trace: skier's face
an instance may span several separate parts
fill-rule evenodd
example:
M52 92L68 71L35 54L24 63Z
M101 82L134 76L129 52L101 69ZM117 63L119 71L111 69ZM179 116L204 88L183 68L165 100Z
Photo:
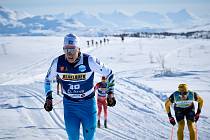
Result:
M65 55L66 58L69 63L74 63L75 61L78 57L80 49L79 48L74 46L69 45L67 46L66 46L63 48Z
M101 82L105 83L106 82L106 78L104 76L101 78Z
M187 88L183 87L179 87L178 89L180 93L181 92L182 94L186 94L188 92Z

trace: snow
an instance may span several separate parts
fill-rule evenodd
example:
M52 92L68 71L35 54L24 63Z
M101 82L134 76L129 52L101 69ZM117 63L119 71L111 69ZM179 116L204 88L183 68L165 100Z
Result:
M191 89L199 93L204 99L204 105L200 119L197 124L199 139L210 139L210 112L208 108L210 105L209 87L210 71L210 44L209 40L194 39L175 39L171 38L161 39L154 39L126 38L123 44L119 38L109 37L109 44L88 47L85 41L94 39L98 41L102 38L81 37L81 48L82 52L88 53L99 58L106 65L114 70L116 81L115 94L117 101L117 105L112 108L108 108L108 129L102 128L96 130L96 140L103 140L107 139L114 140L152 140L169 139L172 126L169 123L164 107L164 101L172 92L176 90L179 83L187 83ZM63 37L41 37L37 36L35 37L0 37L0 107L0 139L23 140L37 140L41 139L50 140L60 140L67 139L67 135L64 128L62 97L56 94L56 89L54 96L54 108L52 112L48 113L42 108L45 100L43 85L44 78L52 59L63 53L62 48ZM185 139L189 139L187 126L185 129ZM95 82L100 78L96 75ZM176 137L176 133L174 133L174 140ZM177 124L174 129L177 130ZM80 137L82 139L82 130Z

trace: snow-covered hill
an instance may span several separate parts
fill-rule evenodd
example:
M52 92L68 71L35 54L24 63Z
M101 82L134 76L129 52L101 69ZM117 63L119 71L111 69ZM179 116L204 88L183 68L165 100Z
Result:
M96 47L93 46L87 47L86 40L93 40L98 41L103 38L81 37L82 44L81 50L99 58L104 63L113 69L116 81L115 94L117 101L117 105L112 108L108 108L108 129L102 128L96 130L96 140L103 140L107 139L112 140L169 140L172 127L169 123L164 107L164 99L176 90L179 83L187 83L190 89L196 91L203 97L205 102L200 119L197 124L199 139L205 140L210 139L210 119L209 102L210 98L209 94L210 62L207 58L210 58L210 44L209 40L177 39L170 38L166 39L154 39L126 38L123 44L119 38L109 38L109 44L103 44ZM46 37L0 37L0 96L0 139L21 140L38 140L42 139L49 140L63 140L68 138L64 129L62 97L54 94L54 109L50 114L43 110L43 104L45 99L43 85L44 77L50 64L54 57L62 54L62 37ZM189 139L187 126L185 129L185 139ZM96 75L95 82L99 80L98 74ZM176 139L176 134L174 131L174 139ZM161 62L164 62L164 70L163 67ZM81 140L83 139L81 131ZM177 130L177 125L174 129Z
M128 25L132 26L133 19L129 16L121 11L116 11L115 9L115 11L109 14L99 13L99 16L103 19L110 22L114 25L116 26L114 27L122 27L120 28L124 27L127 27Z
M188 22L188 24L192 22L193 21L193 17L184 9L179 11L175 13L170 12L168 13L167 14L168 18L172 20L172 22L174 22L176 24L187 24Z
M70 16L71 18L82 23L87 26L91 27L95 26L93 27L99 26L99 27L103 25L104 23L101 18L95 15L93 15L89 13L82 11L79 12Z
M137 13L133 16L134 19L144 22L152 24L157 24L155 25L160 24L167 22L166 21L166 17L164 17L164 16L160 14L155 12L142 11Z
M191 13L184 9L174 13L169 12L165 15L161 14L157 12L145 11L140 11L133 15L129 15L124 13L125 12L115 10L114 12L110 13L100 13L94 15L90 13L82 11L74 14L68 13L67 14L63 13L55 15L32 15L22 12L14 11L0 6L0 35L57 35L64 34L70 31L75 32L81 35L87 35L91 36L105 34L112 34L112 33L125 31L129 29L131 31L141 31L149 28L153 32L160 31L159 29L166 31L179 28L184 29L203 24L208 24L209 22L206 17L200 18L192 15ZM205 28L202 30L210 30Z

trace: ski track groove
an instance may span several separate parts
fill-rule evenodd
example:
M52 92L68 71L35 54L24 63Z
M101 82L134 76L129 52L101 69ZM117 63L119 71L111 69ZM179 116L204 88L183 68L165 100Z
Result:
M119 136L118 137L123 139L124 140L137 140L131 137L128 137L128 136L120 132L110 128L99 128L102 129L103 131L107 131L109 135L110 134L111 134L115 136Z
M132 101L133 98L129 96L126 96L126 97L121 97L126 101L127 101L130 106L129 108L133 110L135 110L139 112L140 111L151 114L156 114L154 112L150 111L147 110L141 107L137 107L137 105L136 104L131 102L129 99L131 99ZM120 93L125 93L116 88L115 90L119 92ZM135 101L139 103L141 103L139 100L138 102L135 98L134 102ZM144 107L145 107L149 109L151 108L148 108L149 107L144 105ZM125 98L127 97L128 97L129 98Z
M7 95L6 93L5 96L11 96L11 93L13 98L10 99L15 99L21 97L29 97L32 99L28 102L33 102L34 104L35 105L41 102L41 104L43 104L42 100L38 97L32 93L25 90L28 87L21 87L14 85L2 85L4 86L0 86L0 90L6 91ZM17 105L20 104L21 104L22 101L26 103L27 106L28 98L23 98L25 99L18 99L18 103L15 107L12 103L8 108L4 108L7 109L12 109L19 110L19 108L29 109L29 111L31 111L32 114L33 112L34 111L30 109L35 109L42 110L45 108L33 108L27 107L24 105ZM40 132L44 135L46 135L46 132L42 131L41 130L42 129L54 129L54 128L45 127L41 126L39 126L43 124L41 123L37 123L38 120L35 118L33 118L33 115L28 115L33 123L32 127L33 125L34 129L37 124L38 124L38 127L36 127L38 130L40 129ZM54 122L55 129L58 129L63 130L59 124L58 124L59 122L56 122L56 116L53 116L53 114L49 114L51 115L49 116L52 120ZM57 138L62 139L64 138L65 133L63 134L60 133L56 134L56 136ZM27 110L25 110L24 113L20 113L24 116ZM28 128L28 127L22 126L24 127L19 127L22 128ZM59 127L57 128L56 128L56 124ZM16 137L14 138L10 138L12 139L16 139ZM39 113L44 113L45 112L41 112ZM19 96L17 95L22 94ZM31 113L29 112L26 114ZM42 120L45 121L45 120L46 119ZM30 129L31 126L29 126ZM42 116L41 114L39 115ZM28 121L30 121L29 119ZM31 95L28 95L29 94ZM37 101L39 102L36 102Z
M118 116L116 117L120 117L123 121L124 119L123 123L124 122L125 125L126 123L126 126L130 128L130 131L133 130L132 133L136 133L135 129L136 129L135 125L136 127L136 123L135 122L131 122L130 120L119 114L115 112L110 110L110 114L111 112L112 114ZM114 131L118 132L123 135L131 139L135 139L131 137L130 136L126 135L122 132L116 130ZM113 128L112 130L114 130ZM139 130L141 130L140 128Z
M151 135L151 134L155 136L153 137L157 137L157 136L161 138L167 139L168 138L164 135L166 134L158 134L160 133L155 130L155 131L148 130L146 127L142 126L145 124L141 124L143 125L138 125L136 126L140 129L138 130L144 129L142 130L147 130L147 133ZM130 100L135 101L134 103L131 103L135 105L133 106L134 108L138 107L134 104L139 103L141 102L137 100L130 96L126 94L123 93L125 92L121 91L121 88L115 88L116 91L120 93L126 95L126 97L122 96L120 97L127 101L129 105L130 104L131 104ZM154 110L152 111L148 111L150 112L146 111L145 113L148 113L152 115L153 116L155 116L155 113L153 111L157 111L152 108L147 107L149 106L144 106L150 110ZM119 84L122 84L123 87L126 87L127 90L133 90L133 91L138 93L140 91L135 90L131 88L127 89L128 87L127 83L125 86L121 81ZM126 120L124 122L128 121L128 122L130 121L129 120L125 118L119 114L118 114L114 112L111 113L116 114L118 115L116 116L119 116L124 119ZM145 109L141 108L137 108L138 113L140 109L140 111L145 111ZM148 94L148 90L143 89L145 88L140 88L137 86L138 89L146 91ZM164 123L160 123L164 126L168 126ZM158 120L156 121L160 121L160 119L157 119L156 117L154 118ZM133 83L128 83L131 84L133 87ZM163 101L160 101L161 106L162 106L161 102ZM122 80L122 81L127 82L127 81ZM130 123L134 123L132 122L130 122ZM144 131L143 133L145 133Z
M124 139L128 140L132 140L133 138L126 135L121 132L115 130L115 133L114 130L110 131L107 130L107 132L106 129L103 129L101 130L105 130L108 134L110 134L114 136L116 136L123 139L124 140ZM62 96L60 95L59 95L60 97ZM122 116L121 115L121 117L122 117ZM108 129L109 129L109 128L108 127ZM118 133L119 133L119 134L118 135Z
M19 87L21 86L16 86L15 88L25 92L28 94L29 94L35 98L43 105L44 105L45 101L45 100L42 96L37 94L38 93L28 88L22 87L23 86ZM49 114L52 119L58 126L59 127L64 130L65 130L64 123L60 117L56 112L54 108L52 111L52 112L49 113Z
M44 104L45 100L43 96L37 94L41 94L33 89L22 86L13 86L15 87L9 90L12 90L14 92L20 92L21 90L21 93L24 92L27 94L31 95L31 97L33 97L38 100L41 104ZM55 110L54 108L49 114L50 116L57 126L62 129L65 130L64 125L63 127L64 123L62 119L61 119L59 115ZM106 133L114 136L123 140L133 140L135 139L126 135L121 132L114 130L108 130L102 129L102 131L106 131ZM31 109L31 108L23 106L18 106L18 107L22 107L27 109ZM83 134L80 134L80 139L82 135ZM40 108L34 108L37 109L42 109ZM17 108L17 107L13 107L16 108ZM12 107L11 109L13 109Z
M150 135L151 137L151 135L155 136L153 138L157 136L159 136L159 137L167 139L167 137L163 134L161 135L159 131L153 130L151 130L146 127L145 128L143 123L139 124L139 123L137 124L136 122L132 122L127 119L121 115L114 112L111 112L117 116L120 116L120 118L126 120L123 122L130 122L126 124L130 126L128 127L134 130L137 129L139 130L139 133L141 129L142 131L141 130L142 134L146 134L144 135L139 135L141 136L145 136ZM136 138L128 137L131 139L135 139ZM136 133L136 131L133 131L133 133ZM120 132L118 132L124 135L126 135ZM130 125L132 124L134 123L134 125ZM163 122L162 124L164 125ZM133 126L135 125L136 127Z
M106 130L108 131L105 130L107 133L112 135L118 137L122 138L124 140L124 139L128 140L132 140L133 138L126 135L121 132L115 130L115 133L113 129L113 131L110 131ZM34 90L30 89L31 91L35 93L36 95L35 96L39 96L40 98L44 98L41 96L36 94L36 93L39 93L37 91L33 89ZM57 116L59 116L55 110L54 113L56 113ZM23 89L26 90L30 90L28 88ZM60 97L62 96L60 95L59 95ZM60 120L60 121L64 122L61 120ZM32 95L33 96L34 98L34 95ZM29 93L30 95L30 92Z
M157 97L159 100L153 100L155 101L153 102L158 102L162 109L163 109L165 108L163 104L162 103L163 101L164 103L167 98L167 95L162 94L162 92L157 91L152 88L149 87L141 83L136 83L136 82L129 79L128 81L126 78L124 78L119 79L125 82L126 82L132 86L134 86L139 89L145 91L147 93L149 93ZM150 108L149 106L144 106L146 107L150 110L154 111L155 112L159 112L159 110L155 110L154 108ZM150 97L152 96L148 96L152 101L153 99ZM132 88L130 88L130 89L136 91Z
M121 115L115 112L110 110L111 113L119 117L119 115L121 119L126 120L122 122L125 122L123 123L128 122L126 123L127 125L125 126L129 126L128 127L133 129L134 130L138 128L134 127L135 126L131 124L135 123L136 125L139 129L140 130L146 130L146 132L149 136L150 135L152 134L155 138L156 136L167 139L164 134L160 135L162 134L159 134L159 132L150 130L146 127L142 126L145 124L137 124L134 122L132 122L128 119ZM155 115L153 111L152 114L150 113L152 112L146 112L144 113L148 113L152 115L155 116L156 114ZM114 89L117 91L123 93L123 92L118 89ZM145 131L142 131L142 133L145 133ZM141 109L139 110L144 111L144 108L143 110ZM132 139L135 139L131 137L129 137ZM163 122L162 124L165 126ZM132 133L136 133L135 131ZM140 111L138 110L137 110L138 112ZM126 97L125 99L127 99ZM146 136L145 134L144 136ZM129 117L129 114L128 115Z
M161 98L162 96L166 96L167 95L162 95L162 93L158 91L155 91L154 89L147 86L141 83L137 83L131 80L132 79L127 80L126 78L122 78L120 79L138 88L143 90L148 93L150 93L154 95L160 99L162 101L166 101Z
M123 94L127 96L126 99L123 95L122 98L124 98L124 100L128 101L130 104L131 105L135 108L133 109L136 109L136 107L141 110L147 113L149 113L153 114L159 110L155 110L155 109L148 106L144 103L141 104L144 104L144 108L145 106L148 110L146 110L142 108L138 108L135 104L136 103L141 103L141 100L136 100L140 98L135 98L131 96L126 94L118 88L116 88L116 91L121 92L119 93ZM129 88L130 92L131 90L135 93L141 93L141 91L138 91L132 88L131 89L129 85ZM120 83L123 87L128 86L128 84L124 85L126 84L123 85L122 83ZM163 103L159 102L162 108L163 108L162 104ZM146 97L150 98L151 101L153 99L149 96ZM137 87L138 89L142 90L144 89L142 89L138 87ZM136 102L134 102L134 103L130 101L131 100ZM137 97L140 95L136 94ZM129 84L131 84L133 86L130 82ZM127 87L126 90L128 90ZM155 102L157 102L156 99ZM148 111L149 109L151 111ZM129 100L127 99L131 99Z

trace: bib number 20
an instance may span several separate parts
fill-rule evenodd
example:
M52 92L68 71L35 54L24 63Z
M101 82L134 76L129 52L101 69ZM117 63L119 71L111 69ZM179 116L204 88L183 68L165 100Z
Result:
M80 85L78 84L75 85L69 84L70 87L68 88L71 90L76 90L80 89Z

